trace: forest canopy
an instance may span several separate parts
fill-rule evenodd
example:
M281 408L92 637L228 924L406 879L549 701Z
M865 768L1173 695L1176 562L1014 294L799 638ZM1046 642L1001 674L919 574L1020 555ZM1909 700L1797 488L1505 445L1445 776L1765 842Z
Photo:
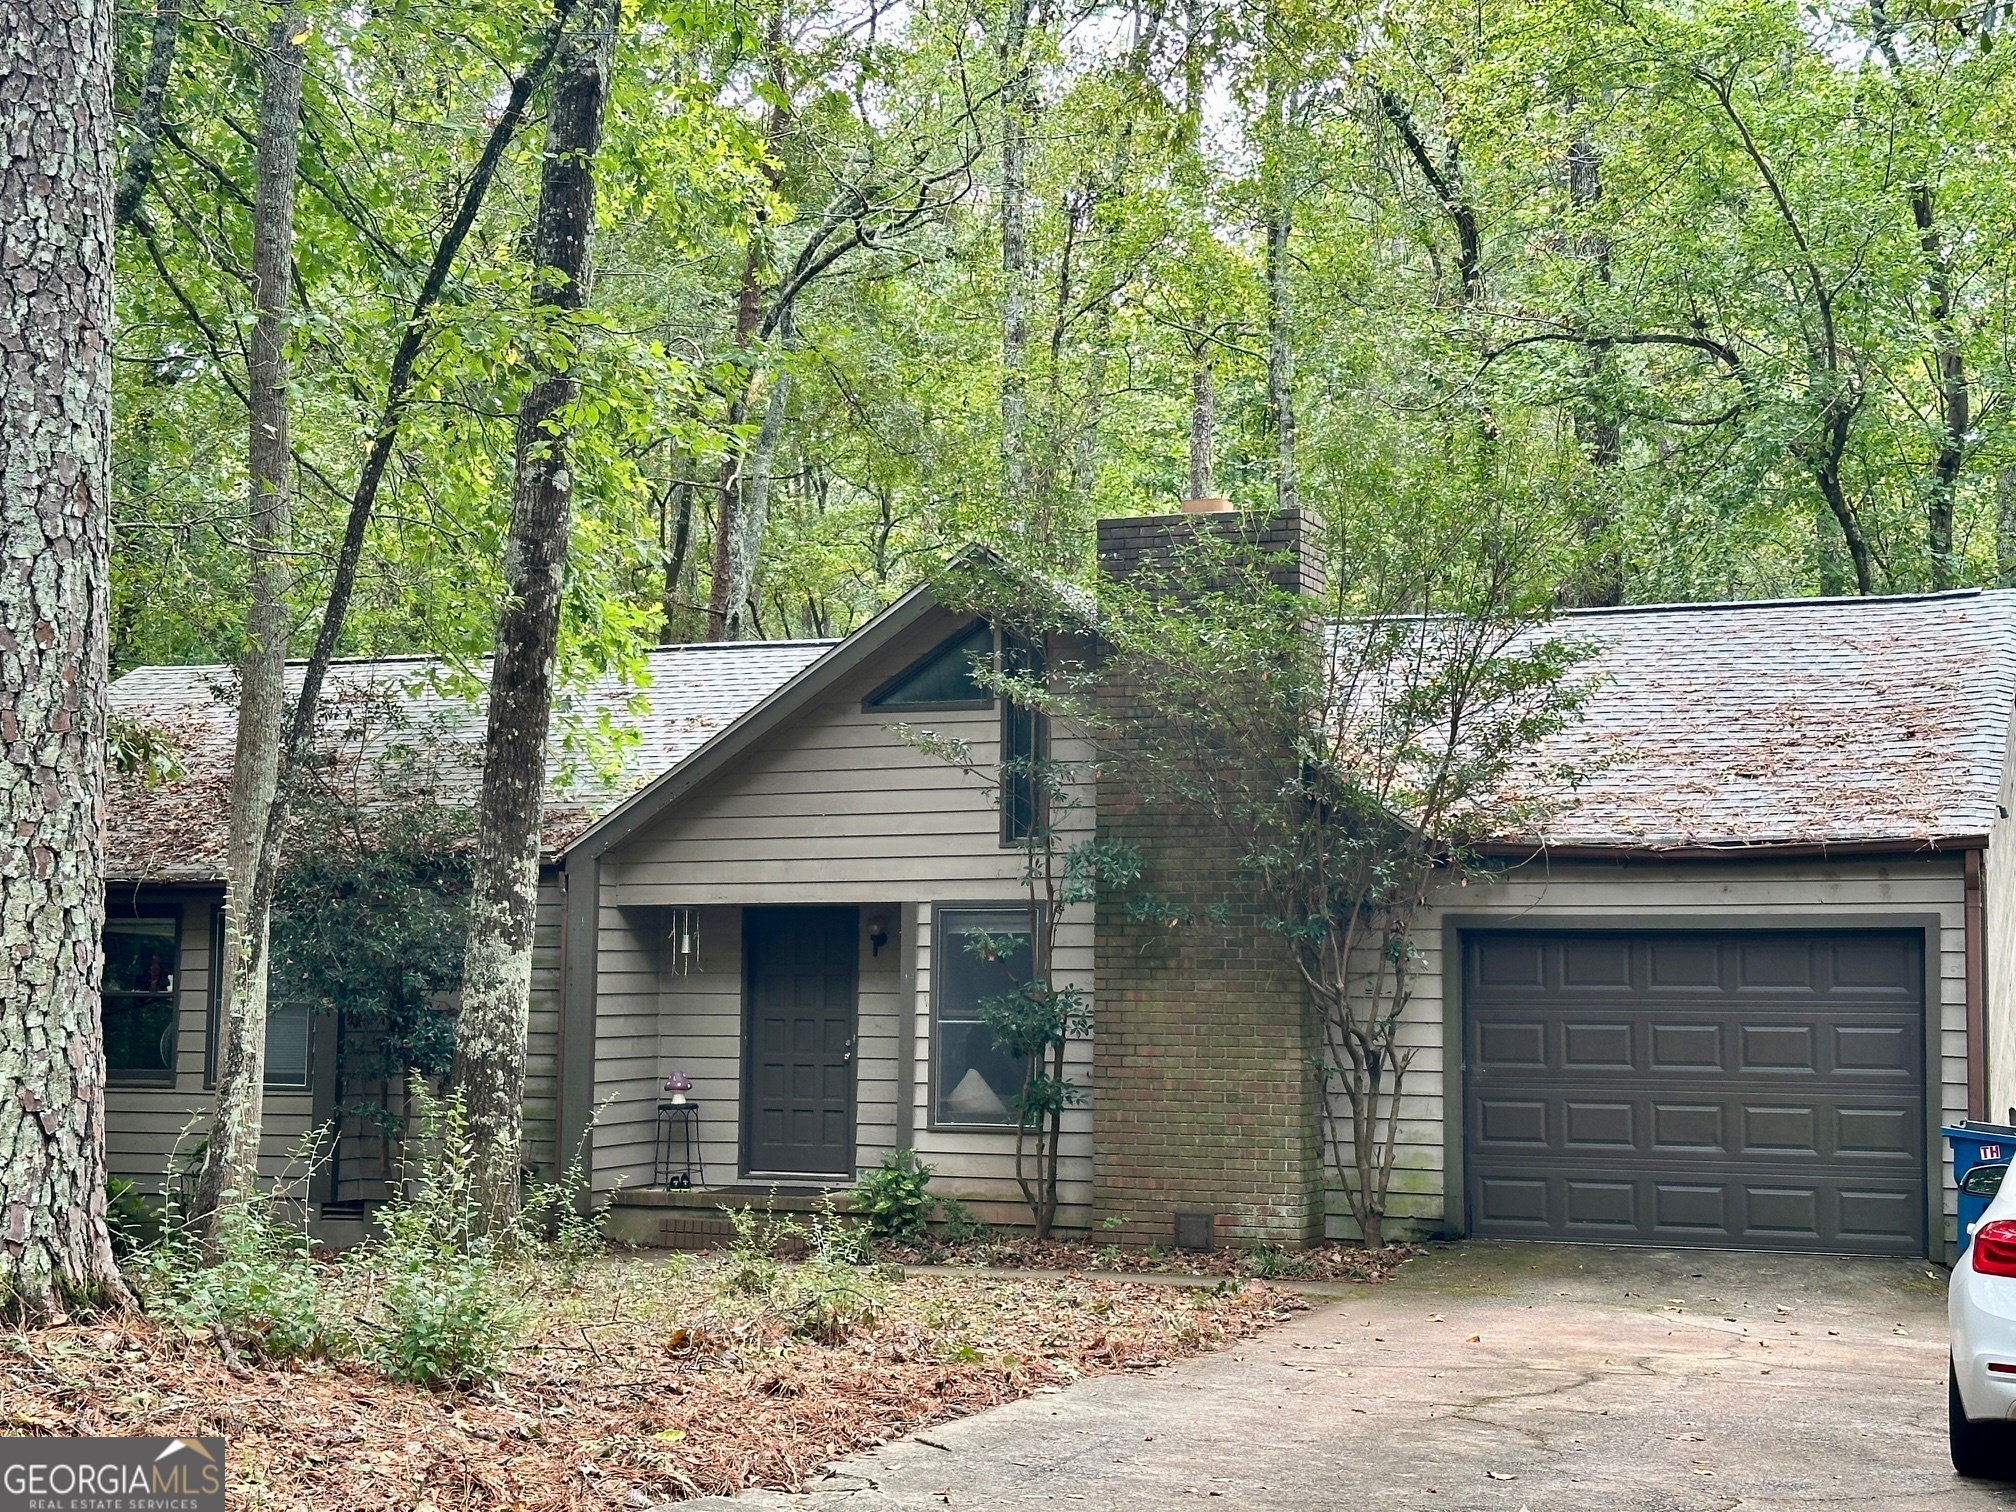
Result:
M1538 583L1561 605L1933 589L2016 580L2009 249L2016 227L2016 94L2001 2L1443 0L1096 3L644 0L623 13L598 157L594 298L564 320L538 309L523 248L538 186L543 94L514 138L431 312L340 650L481 656L495 629L518 406L542 359L571 353L575 513L561 635L563 670L621 665L655 640L838 635L927 573L944 549L978 541L1067 575L1090 569L1090 522L1215 494L1252 509L1294 501L1353 531L1404 532L1436 514L1493 514L1527 537ZM263 12L164 1L121 15L116 72L122 156L115 368L114 666L239 658L246 630L245 412ZM541 0L395 0L308 14L289 324L297 652L311 636L396 344L509 90L548 23Z

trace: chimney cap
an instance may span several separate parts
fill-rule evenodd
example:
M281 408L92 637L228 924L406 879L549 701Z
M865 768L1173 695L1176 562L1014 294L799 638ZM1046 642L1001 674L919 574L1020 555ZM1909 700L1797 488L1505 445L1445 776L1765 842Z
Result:
M1194 498L1182 502L1179 506L1180 513L1192 515L1218 514L1235 512L1235 505L1227 498L1214 496Z

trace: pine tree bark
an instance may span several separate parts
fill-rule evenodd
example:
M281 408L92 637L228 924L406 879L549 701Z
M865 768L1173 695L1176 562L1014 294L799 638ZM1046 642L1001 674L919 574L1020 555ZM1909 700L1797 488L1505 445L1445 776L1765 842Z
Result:
M0 1167L0 1308L23 1318L48 1318L77 1306L129 1304L105 1227L104 1080L100 987L103 961L110 391L114 153L111 96L113 6L105 0L26 0L11 7L0 47L0 365L0 721L0 822L9 837L0 859Z
M214 1115L193 1211L200 1232L212 1238L229 1213L255 1196L262 1123L270 906L254 909L260 857L277 783L286 702L291 476L287 338L302 75L306 26L299 4L286 3L268 26L259 113L253 217L253 296L255 316L248 353L248 537L250 592L246 647L240 662L240 690L227 845L227 900Z
M517 422L512 518L504 559L505 591L491 671L470 920L452 1074L467 1111L482 1219L495 1229L515 1217L519 1193L522 1104L545 775L559 619L570 525L572 482L566 412L579 393L576 372L564 357L540 366L522 403ZM586 0L556 64L532 242L536 276L546 307L560 320L586 307L591 289L595 154L599 145L618 13L617 0Z
M165 98L179 36L181 13L180 0L158 0L151 32L148 58L132 119L132 139L120 170L114 201L116 226L124 227L134 219L149 186L162 129Z

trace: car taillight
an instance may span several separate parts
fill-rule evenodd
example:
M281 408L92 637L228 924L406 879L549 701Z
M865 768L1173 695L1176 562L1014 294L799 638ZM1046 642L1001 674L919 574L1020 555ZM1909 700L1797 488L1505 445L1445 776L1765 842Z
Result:
M2016 1277L2016 1220L2002 1219L1983 1224L1975 1231L1970 1249L1974 1269L1981 1274Z

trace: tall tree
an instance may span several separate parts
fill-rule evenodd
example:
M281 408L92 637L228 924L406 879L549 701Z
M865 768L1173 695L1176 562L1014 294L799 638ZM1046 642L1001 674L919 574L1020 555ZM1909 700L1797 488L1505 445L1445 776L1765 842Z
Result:
M567 329L591 295L595 156L600 143L618 15L618 0L586 0L558 60L548 113L540 192L531 239L535 296L554 326L518 412L511 524L505 551L505 591L492 666L462 1005L457 1025L454 1080L464 1099L477 1160L477 1189L492 1226L516 1213L524 1076L547 746L573 485L569 446L578 383L578 330Z
M104 1063L101 1016L109 515L114 161L111 98L112 5L103 0L45 0L12 10L0 47L0 309L0 393L0 763L0 817L9 839L0 856L0 914L7 948L0 955L0 1305L21 1316L50 1317L75 1304L127 1304L105 1224Z
M150 182L163 128L163 112L180 30L181 12L180 0L158 0L151 30L148 57L132 117L131 140L121 166L115 196L115 221L123 227L135 218Z
M247 361L248 463L247 535L251 597L245 648L239 664L239 700L227 846L227 904L223 955L218 967L223 982L215 1112L197 1192L194 1215L207 1231L254 1192L262 1124L268 972L262 968L269 917L251 908L277 780L286 700L291 472L287 355L302 76L308 27L298 3L286 3L268 25L264 53L256 153L252 256L253 327Z
M1035 101L1030 57L1031 0L1008 0L996 52L1001 76L1000 174L998 212L1003 289L1000 332L1000 437L1001 500L1007 519L1026 521L1030 500L1030 466L1027 443L1028 404L1027 381L1030 298L1026 211L1029 140Z

